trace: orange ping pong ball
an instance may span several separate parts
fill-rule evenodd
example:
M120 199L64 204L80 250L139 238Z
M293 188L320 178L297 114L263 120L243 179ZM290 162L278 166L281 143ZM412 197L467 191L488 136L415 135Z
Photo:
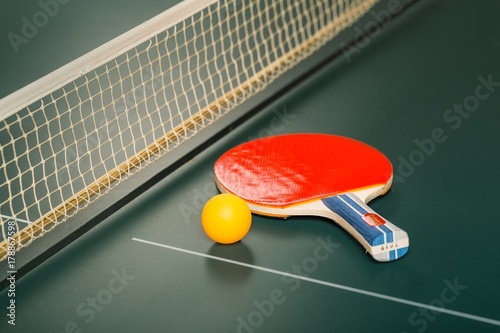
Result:
M232 194L225 193L217 195L210 199L204 206L201 217L202 226L206 234L215 242L223 244L230 244L240 241L248 232L250 228L252 219L251 212L249 208L244 200Z

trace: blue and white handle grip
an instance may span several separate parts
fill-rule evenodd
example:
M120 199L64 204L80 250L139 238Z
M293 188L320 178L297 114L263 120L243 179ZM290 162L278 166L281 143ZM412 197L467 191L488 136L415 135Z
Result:
M406 232L391 223L376 213L355 195L351 193L344 194L322 199L323 203L333 215L333 219L361 243L369 254L377 261L393 261L403 256L407 253L409 246L409 239Z

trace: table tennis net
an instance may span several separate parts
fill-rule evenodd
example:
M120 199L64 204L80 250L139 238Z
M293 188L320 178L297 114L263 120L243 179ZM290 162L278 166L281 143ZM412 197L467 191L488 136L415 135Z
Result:
M186 1L163 14L162 25L157 29L158 19L146 23L127 37L105 45L99 49L115 56L111 59L100 58L94 53L83 57L70 66L70 70L59 70L15 93L16 104L7 97L1 104L0 119L0 217L1 224L0 260L28 245L110 191L131 176L178 146L263 89L279 76L302 60L354 22L374 5L376 0L224 0L220 1ZM133 40L130 46L122 46L131 35ZM153 34L148 24L156 25Z

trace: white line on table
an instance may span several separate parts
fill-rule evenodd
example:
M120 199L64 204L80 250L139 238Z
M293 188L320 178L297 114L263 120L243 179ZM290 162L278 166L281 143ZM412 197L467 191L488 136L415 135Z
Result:
M29 224L33 223L31 222L23 219L12 217L13 216L8 216L3 214L0 214L0 217L2 217L6 219L13 220Z
M447 314L493 325L500 326L500 321L488 318L434 306L400 298L377 293L330 282L311 278L277 270L237 261L198 252L167 245L137 238L132 238L133 241L141 242L147 244L197 256L245 267L278 275L289 277L309 282L355 293L373 297L389 301L426 309Z

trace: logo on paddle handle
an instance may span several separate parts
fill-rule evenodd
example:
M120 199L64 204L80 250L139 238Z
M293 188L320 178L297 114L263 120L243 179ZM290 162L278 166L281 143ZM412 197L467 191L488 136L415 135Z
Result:
M365 213L362 217L363 221L364 221L370 226L374 227L384 225L386 222L382 217L377 214L371 213Z

